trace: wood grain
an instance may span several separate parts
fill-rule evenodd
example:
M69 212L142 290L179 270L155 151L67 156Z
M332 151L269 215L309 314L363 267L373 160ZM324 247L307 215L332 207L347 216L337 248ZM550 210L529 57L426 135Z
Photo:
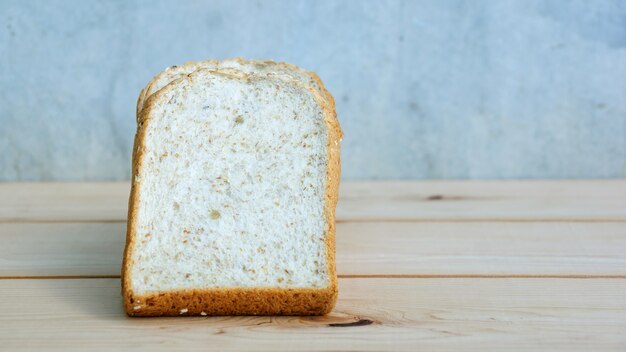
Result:
M602 181L407 181L366 181L345 183L341 191L337 217L342 221L430 221L434 220L455 221L560 221L564 220L587 221L626 221L626 180L604 180Z
M626 223L571 223L481 222L459 223L454 222L402 223L371 222L367 223L339 223L337 227L337 262L339 275L591 275L626 275ZM0 276L102 276L119 275L125 236L125 223L0 223L0 236L3 244L0 248Z
M29 350L127 350L140 346L149 351L173 350L213 350L318 351L357 350L370 351L461 350L465 351L506 350L621 351L626 344L626 280L589 279L585 280L521 279L340 279L340 296L336 309L327 317L217 317L140 319L126 317L122 314L119 279L78 279L73 280L0 280L0 293L3 311L0 317L0 339L3 349L14 351Z
M346 182L341 185L337 214L339 222L358 221L562 221L615 221L626 222L626 180L600 180L596 181L500 181L496 182L482 181L378 181ZM92 184L70 183L39 183L25 184L5 183L0 185L0 222L52 221L105 221L120 222L125 220L129 188L129 183L102 183Z
M118 275L123 247L128 183L69 184L0 184L0 350L14 351L39 350L83 351L144 349L152 351L167 350L362 351L477 350L625 351L626 342L626 181L382 182L351 182L342 184L337 230L337 261L340 278L340 297L336 309L327 317L232 317L131 319L123 315ZM92 276L114 276L106 280Z
M99 183L0 183L0 222L9 222L50 221L54 222L67 221L123 221L127 215L128 200L130 189L130 182L119 182L113 183L101 182Z

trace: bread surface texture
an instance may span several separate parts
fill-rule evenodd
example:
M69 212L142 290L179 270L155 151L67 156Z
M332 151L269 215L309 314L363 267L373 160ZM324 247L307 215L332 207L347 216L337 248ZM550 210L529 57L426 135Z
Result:
M264 75L285 75L303 84L309 86L318 92L332 107L334 112L334 100L332 96L325 88L319 77L311 71L307 71L289 63L280 62L276 62L269 60L245 60L241 58L232 58L222 61L212 60L208 60L197 62L188 62L182 65L178 65L169 67L155 76L140 93L137 105L137 117L139 117L145 101L153 94L174 80L181 78L199 69L206 69L218 71L222 70L227 72L234 70L247 74Z
M122 290L126 313L131 316L192 315L316 315L328 313L335 304L338 290L335 263L335 211L340 172L339 145L342 135L337 120L332 99L319 80L307 81L296 76L306 71L299 69L259 71L257 61L236 60L238 67L213 61L178 66L178 72L157 75L141 93L138 103L138 126L133 153L133 178L130 198L126 246L122 274Z

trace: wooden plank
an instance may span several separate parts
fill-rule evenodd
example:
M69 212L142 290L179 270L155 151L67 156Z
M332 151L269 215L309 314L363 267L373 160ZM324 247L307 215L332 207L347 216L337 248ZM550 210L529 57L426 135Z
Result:
M337 229L337 261L339 275L549 275L556 276L579 275L626 275L626 223L537 223L515 222L489 223L472 222L468 223L339 223ZM82 276L119 275L125 236L125 223L0 223L0 276Z
M0 276L101 276L120 275L123 250L124 251L126 223L0 223L0 240L3 244L0 248Z
M98 183L0 183L0 222L42 221L124 221L127 216L128 201L130 186L128 182L109 183L102 182Z
M597 181L380 181L342 182L337 213L339 222L354 221L390 220L403 221L431 221L435 220L454 221L506 220L527 221L533 220L554 221L568 220L585 221L626 221L626 180L601 180ZM0 221L9 222L32 221L123 221L126 217L129 183L5 183L0 185Z
M369 223L344 223L338 225L337 242L337 257L339 273L344 275L373 274L444 275L544 275L548 276L587 275L626 275L626 223L497 222L486 222L454 223L446 222L408 223L373 222Z
M482 221L499 220L534 221L538 220L551 221L573 220L582 221L626 221L626 180L576 181L391 181L381 182L369 181L344 183L338 209L338 218L342 221L370 221L374 220L421 221L443 220L454 221Z
M379 351L454 350L473 351L496 350L623 351L626 344L626 280L580 279L340 279L340 295L336 309L327 317L254 317L126 318L122 312L119 279L78 279L73 280L0 280L0 339L3 349L14 351L35 350L126 350L139 347L150 351L173 350L195 350L330 351L347 350Z

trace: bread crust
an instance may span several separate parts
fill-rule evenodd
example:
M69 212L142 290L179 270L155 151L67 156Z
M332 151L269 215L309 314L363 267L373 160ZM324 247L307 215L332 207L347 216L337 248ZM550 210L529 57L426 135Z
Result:
M154 76L142 90L137 101L137 117L138 119L144 104L149 97L158 91L155 87L156 82L160 80L166 75L175 76L170 80L173 81L199 69L209 69L217 71L226 70L227 73L232 68L224 68L223 64L227 62L236 62L243 66L247 65L256 67L263 66L276 66L307 75L319 91L331 106L334 112L335 103L333 97L326 89L318 75L311 71L305 70L295 65L283 62L277 62L270 60L248 60L238 57L234 57L223 61L207 60L196 62L187 62L182 65L168 67L163 71Z
M131 256L135 237L135 217L139 196L138 177L143 157L142 147L146 129L150 122L151 112L161 96L182 84L190 77L200 74L204 71L239 79L263 79L252 74L225 72L208 69L199 69L190 74L174 80L162 89L145 98L142 109L138 106L138 126L133 148L132 165L132 183L129 202L126 243L122 268L122 292L125 311L130 316L224 315L321 315L329 313L337 302L338 286L335 259L335 211L338 198L338 190L340 175L340 144L342 133L338 123L332 97L325 89L318 77L317 82L326 94L323 98L317 91L300 83L293 79L289 82L309 91L322 109L327 130L327 157L328 163L326 173L324 213L326 220L325 236L329 283L326 288L241 287L174 290L138 296L133 292L130 284L129 269L132 264ZM148 85L142 92L139 101L149 89Z

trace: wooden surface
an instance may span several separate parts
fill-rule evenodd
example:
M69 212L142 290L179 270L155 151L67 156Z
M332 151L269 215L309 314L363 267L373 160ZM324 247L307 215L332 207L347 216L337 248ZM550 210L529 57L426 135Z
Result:
M0 350L128 350L142 347L146 350L203 350L327 351L508 350L626 351L626 181L546 181L460 182L355 182L342 184L338 209L337 254L340 294L336 309L326 317L220 317L133 319L122 314L119 277L129 184L119 183L71 184L0 184Z

